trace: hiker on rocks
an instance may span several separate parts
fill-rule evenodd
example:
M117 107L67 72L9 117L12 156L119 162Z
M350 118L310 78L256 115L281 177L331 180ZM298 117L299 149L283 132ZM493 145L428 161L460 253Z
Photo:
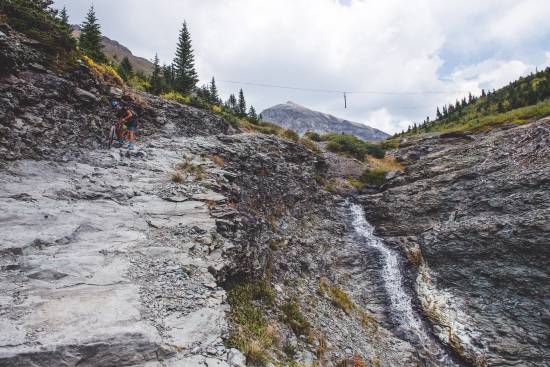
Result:
M126 135L128 142L128 149L133 150L134 148L135 132L136 134L138 121L137 114L133 111L132 111L128 105L124 105L121 111L122 117L118 123L120 128L118 130L118 143L117 141L119 147L123 146L124 142L124 136ZM121 128L125 126L125 129Z

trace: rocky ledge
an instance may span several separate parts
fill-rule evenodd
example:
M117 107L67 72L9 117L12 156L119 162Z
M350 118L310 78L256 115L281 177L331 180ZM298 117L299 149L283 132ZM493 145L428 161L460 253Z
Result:
M459 133L427 135L402 140L396 154L407 166L405 175L390 180L380 193L361 197L370 221L377 226L377 231L387 242L407 255L416 277L416 291L425 314L429 316L439 337L475 366L548 366L550 327L550 275L548 266L550 259L550 119L546 118L526 125L478 135Z

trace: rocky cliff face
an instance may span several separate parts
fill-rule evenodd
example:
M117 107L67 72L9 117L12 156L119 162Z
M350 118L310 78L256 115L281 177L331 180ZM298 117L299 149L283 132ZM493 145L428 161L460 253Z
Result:
M416 291L426 314L430 316L437 334L475 366L502 366L506 365L537 366L548 365L550 278L548 266L550 259L550 159L550 119L544 119L527 125L475 136L457 133L416 137L401 141L401 146L396 153L407 164L406 175L390 180L381 194L362 196L367 214L385 240L408 255L416 276Z
M119 92L101 82L84 65L71 72L53 71L44 64L38 44L8 29L0 27L0 54L7 66L0 77L0 189L0 366L138 366L142 367L284 365L455 366L544 365L548 332L548 250L548 125L546 121L483 136L448 135L403 142L397 154L407 162L407 174L393 178L380 193L362 196L359 200L385 242L377 237L353 198L331 193L326 182L343 174L338 167L345 158L312 152L302 145L275 136L243 132L215 114L144 94L138 95L143 106L137 150L105 150L103 143L113 117L107 100Z
M2 188L0 227L0 326L0 366L241 366L254 363L257 352L247 347L257 342L252 338L240 346L249 361L229 341L244 328L227 299L227 292L237 285L267 281L274 302L258 309L269 324L271 343L260 346L264 364L270 361L335 364L352 358L384 364L414 366L424 359L416 351L422 348L392 330L392 321L385 311L385 296L376 278L377 260L370 257L349 231L348 204L322 188L329 173L324 158L298 144L277 137L240 131L210 112L140 94L143 107L140 122L141 133L135 152L103 149L104 137L114 117L109 109L109 98L120 93L97 79L85 65L71 72L53 71L46 66L36 43L4 27L0 45L10 63L0 78L2 94L0 109L2 135L0 184Z
M389 135L379 130L366 125L345 120L326 114L308 109L292 102L273 106L261 112L263 119L296 131L301 134L310 131L321 133L326 133L331 132L352 134L364 140L375 141L386 139Z

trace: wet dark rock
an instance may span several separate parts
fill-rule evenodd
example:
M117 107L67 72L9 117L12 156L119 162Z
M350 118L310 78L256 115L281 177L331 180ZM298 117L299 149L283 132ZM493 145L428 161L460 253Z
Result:
M547 312L550 295L550 241L550 119L543 119L529 125L473 136L458 133L419 137L406 143L396 154L408 162L405 175L389 182L383 192L362 197L368 219L377 226L378 232L391 244L403 250L412 244L418 243L427 266L432 274L434 289L420 297L446 298L449 304L440 308L441 320L450 321L470 361L485 359L489 365L544 365L550 350L546 341L550 336ZM447 339L447 328L438 331L443 340Z

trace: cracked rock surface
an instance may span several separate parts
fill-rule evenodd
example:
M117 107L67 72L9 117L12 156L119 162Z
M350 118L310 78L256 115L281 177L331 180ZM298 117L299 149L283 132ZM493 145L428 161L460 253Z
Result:
M417 268L416 289L424 310L431 317L436 334L475 366L548 366L550 331L550 134L550 118L545 118L526 125L473 136L461 133L414 137L402 143L396 155L404 160L407 166L405 175L389 181L381 193L362 196L368 218L387 242L409 254L413 268Z
M0 290L0 366L51 366L56 365L125 366L145 363L149 366L224 365L228 356L222 340L226 327L225 314L225 294L207 269L222 262L223 244L211 243L216 233L216 220L209 212L208 201L224 202L224 197L210 189L223 182L223 177L211 172L215 168L211 162L195 157L197 164L205 167L206 177L199 182L193 179L177 184L169 180L174 167L190 154L185 147L190 145L187 138L168 139L161 138L140 145L142 149L128 155L116 150L84 152L78 161L62 162L21 160L10 164L0 174L2 213L0 217Z

